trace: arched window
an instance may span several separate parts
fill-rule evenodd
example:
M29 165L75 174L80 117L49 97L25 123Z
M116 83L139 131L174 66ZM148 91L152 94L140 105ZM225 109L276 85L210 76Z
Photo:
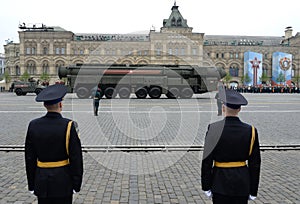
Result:
M49 66L47 61L44 61L42 65L42 69L43 73L44 73L48 74L49 72Z
M156 56L160 56L161 54L161 48L156 48Z
M173 17L171 21L171 26L176 26L176 19Z
M230 66L229 70L229 74L233 77L238 77L239 75L239 69L237 65L233 65L231 66Z
M44 47L43 50L43 55L47 55L48 53L48 47Z
M26 55L34 55L38 54L36 52L36 48L37 46L35 42L25 42L25 51Z
M197 55L197 48L192 48L192 54L193 56Z
M54 53L57 55L65 55L66 53L66 44L64 43L59 42L55 42L54 45Z
M17 64L15 67L15 72L18 77L21 73L20 70L20 68Z
M180 17L177 21L177 26L180 27L182 26L182 19Z
M26 65L27 70L28 74L33 75L35 74L36 70L36 65L34 61L28 61Z

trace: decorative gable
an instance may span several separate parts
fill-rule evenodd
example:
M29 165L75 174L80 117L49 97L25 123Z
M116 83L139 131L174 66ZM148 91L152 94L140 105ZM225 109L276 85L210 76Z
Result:
M163 27L166 28L172 28L177 27L184 28L188 28L187 21L187 20L183 18L179 10L178 9L179 6L176 6L176 2L175 1L174 5L171 10L172 10L172 12L169 18L163 20Z

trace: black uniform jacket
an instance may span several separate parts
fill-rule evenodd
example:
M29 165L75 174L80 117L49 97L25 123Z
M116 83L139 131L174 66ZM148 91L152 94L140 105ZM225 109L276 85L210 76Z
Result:
M255 196L257 195L259 181L261 160L257 130L255 128L255 139L252 152L250 156L249 155L252 131L252 126L242 122L238 117L225 117L223 120L210 124L206 133L201 172L202 189L205 191L210 190L214 193L231 196L248 196L249 194ZM232 167L228 168L214 167L213 164L214 161L221 162L230 162L245 161L248 160L248 165L241 167Z
M99 106L99 103L101 98L101 94L100 90L97 89L94 96L93 101L94 101L94 105Z
M48 112L45 116L31 121L28 127L25 144L25 156L26 170L29 190L34 192L38 197L64 197L69 196L73 193L73 189L78 192L80 191L82 180L83 170L83 166L81 144L77 131L77 125L74 121L71 127L69 143L69 155L67 154L66 145L66 132L68 123L70 120L62 117L60 113ZM62 167L44 168L37 167L37 160L44 162L54 162L69 159L70 164Z

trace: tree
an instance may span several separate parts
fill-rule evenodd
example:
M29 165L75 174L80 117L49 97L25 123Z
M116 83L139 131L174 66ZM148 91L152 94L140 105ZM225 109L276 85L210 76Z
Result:
M5 80L5 84L7 84L4 86L8 87L8 85L11 81L11 77L8 71L5 71L3 75L3 79Z
M240 80L242 85L244 85L245 80L245 76L243 76L245 75L241 76Z
M223 79L227 86L228 88L229 86L229 82L231 81L232 77L228 72L227 72L225 77Z
M11 81L11 77L9 73L7 72L9 71L5 71L4 76L5 83L9 83Z
M49 82L50 78L49 74L48 74L44 72L45 73L42 73L40 77L41 81L45 82Z
M21 75L20 80L23 81L28 81L28 80L30 77L29 73L26 71Z
M300 77L299 73L298 75L297 75L293 77L293 81L295 81L296 82L298 87L299 87Z
M260 81L266 83L268 80L269 79L266 73L263 72L261 76L259 77Z
M282 83L286 81L285 78L284 74L281 72L280 72L276 80L281 84Z
M245 84L249 84L247 83L251 82L251 80L247 72L246 74L241 77L241 81L243 85Z

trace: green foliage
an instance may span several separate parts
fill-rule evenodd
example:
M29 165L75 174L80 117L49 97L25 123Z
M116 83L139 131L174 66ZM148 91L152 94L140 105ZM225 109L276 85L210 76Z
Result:
M9 71L5 71L4 76L3 76L5 80L5 83L9 83L11 81L11 77L9 73L7 72Z
M248 74L247 72L246 74L241 77L241 80L242 84L247 84L252 81L251 80L251 79Z
M23 81L28 81L28 80L30 77L29 73L26 71L21 75L20 80Z
M284 74L281 72L280 72L276 80L281 83L285 82L286 80Z
M240 80L242 84L244 84L245 78L245 76L241 76Z
M293 77L293 81L297 83L297 86L299 86L300 79L300 75L299 74Z
M269 80L269 79L266 73L262 73L262 75L259 79L261 80L259 81L266 82Z
M227 72L225 77L223 79L224 82L228 85L232 78L232 76Z
M49 74L48 74L44 72L45 73L42 73L40 77L41 81L48 82L49 82L50 78Z

